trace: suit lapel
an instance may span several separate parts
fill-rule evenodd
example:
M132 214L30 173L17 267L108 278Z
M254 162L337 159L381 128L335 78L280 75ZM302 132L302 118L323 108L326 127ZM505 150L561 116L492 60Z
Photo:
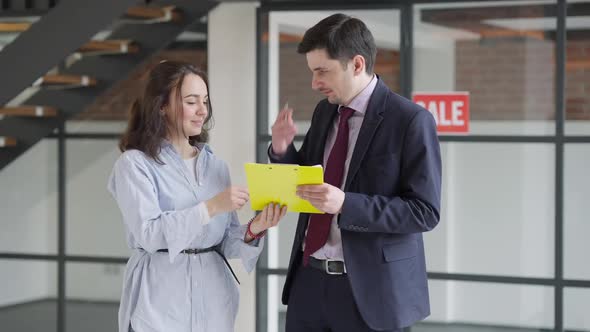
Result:
M356 174L373 138L375 133L383 119L382 114L384 110L384 106L387 96L389 90L388 89L381 80L379 80L371 97L365 113L364 119L356 142L354 151L350 163L345 186L345 190L347 189Z

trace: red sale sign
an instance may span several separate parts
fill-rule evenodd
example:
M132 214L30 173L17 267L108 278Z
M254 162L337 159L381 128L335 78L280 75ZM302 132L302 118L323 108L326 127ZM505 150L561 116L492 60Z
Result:
M443 133L462 133L464 134L469 132L469 92L450 92L448 93L417 93L413 94L413 101L417 104L429 110L436 120L437 128L438 132Z

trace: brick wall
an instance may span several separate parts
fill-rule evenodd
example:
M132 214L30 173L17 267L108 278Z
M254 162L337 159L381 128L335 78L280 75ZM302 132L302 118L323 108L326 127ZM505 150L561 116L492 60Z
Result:
M456 91L470 91L470 104L471 120L555 120L555 41L524 37L520 38L499 38L474 41L460 41L456 43ZM590 120L590 68L577 67L566 70L566 119ZM590 58L590 41L568 41L568 61L580 61Z
M126 120L128 112L133 102L143 90L145 75L151 67L165 59L191 62L206 70L207 63L205 50L166 50L159 53L145 63L141 65L126 79L101 96L83 112L77 116L77 120ZM296 110L294 116L296 120L310 120L315 106L324 96L311 89L311 73L308 68L305 57L296 52L297 42L282 42L280 52L280 69L279 103L278 107L282 107L286 101ZM395 91L399 90L399 53L394 51L379 50L375 66L375 70L389 87Z
M398 51L388 50L382 49L378 49L374 71L393 92L400 93L400 55Z
M206 50L165 50L158 53L134 70L128 78L117 84L108 91L99 97L81 113L76 118L76 120L126 120L128 112L132 104L142 93L145 82L146 75L149 69L163 60L172 60L190 62L202 69L207 70L207 54Z
M517 120L532 119L541 120L554 118L555 101L554 94L555 71L554 66L554 43L525 37L523 38L501 38L481 40L473 40L457 41L456 46L456 90L470 92L470 111L472 120Z
M471 118L475 120L543 120L554 119L555 98L554 93L555 72L554 63L554 42L530 38L500 38L481 41L460 41L456 43L456 91L471 91ZM206 50L166 50L159 53L138 68L126 79L101 96L82 113L76 117L80 120L125 120L131 104L141 93L143 86L143 77L150 67L164 59L187 61L207 70ZM304 56L296 52L297 42L282 42L279 54L279 108L287 101L295 110L295 120L310 120L316 103L325 97L311 89L311 75ZM568 62L582 63L582 65L568 66L566 78L566 119L590 120L590 68L587 64L590 57L590 41L568 41ZM394 51L379 49L375 67L375 71L393 91L399 91L399 53Z
M311 89L311 83L312 75L307 65L305 55L297 54L297 43L286 43L282 42L280 46L279 55L279 103L276 107L282 108L284 104L288 101L290 107L294 109L293 116L295 120L311 120L311 117L317 103L325 97L322 94ZM269 119L269 121L274 121L274 119Z
M568 64L566 74L566 118L570 120L590 120L590 40L569 40L567 43L567 58Z

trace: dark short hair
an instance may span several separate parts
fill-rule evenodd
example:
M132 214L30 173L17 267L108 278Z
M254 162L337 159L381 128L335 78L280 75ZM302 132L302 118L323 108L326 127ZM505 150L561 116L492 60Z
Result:
M376 56L376 47L374 39L370 31L365 24L361 20L339 13L325 18L309 29L305 33L303 39L298 46L297 53L304 54L317 49L326 49L330 58L338 60L344 64L355 56L360 55L364 57L366 65L366 72L372 75Z
M198 75L205 83L207 90L209 90L207 75L201 70L189 63L174 61L163 61L151 69L143 95L135 101L131 109L127 127L119 143L119 147L122 152L132 149L136 149L141 151L158 162L162 163L158 156L160 152L161 142L168 136L168 126L166 118L161 112L162 107L174 104L176 109L172 110L177 115L182 115L182 98L180 94L184 78L190 74ZM211 100L209 96L208 112L200 135L189 137L189 143L194 146L199 142L207 142L212 124L212 112ZM177 102L171 103L170 97L175 98Z

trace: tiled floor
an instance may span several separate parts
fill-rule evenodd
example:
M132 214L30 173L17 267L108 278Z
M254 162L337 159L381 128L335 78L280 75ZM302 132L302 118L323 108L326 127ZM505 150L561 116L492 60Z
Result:
M0 332L57 332L57 306L56 301L50 300L46 300L0 309ZM117 332L117 320L118 304L87 303L86 302L71 302L66 304L66 332Z
M56 301L46 300L5 308L0 308L0 332L56 332L57 327L56 316L57 308ZM75 301L66 303L67 323L65 332L117 332L117 318L118 304L108 303L92 303ZM456 325L423 323L412 327L411 332L528 332L541 331L548 332L548 330L542 330L463 325ZM284 326L284 316L282 313L279 317L282 326ZM279 331L284 332L283 327Z

